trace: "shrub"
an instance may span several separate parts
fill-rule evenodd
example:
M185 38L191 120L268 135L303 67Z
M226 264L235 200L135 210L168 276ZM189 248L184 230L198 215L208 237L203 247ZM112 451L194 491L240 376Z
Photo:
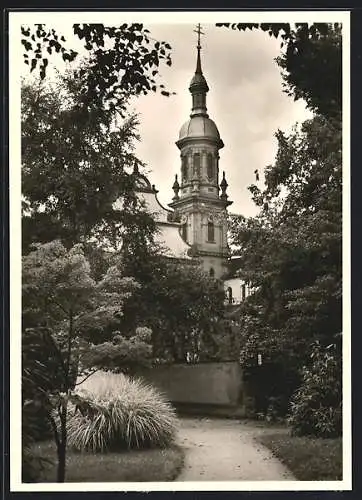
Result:
M44 411L43 407L35 401L29 400L23 401L22 412L22 482L36 482L39 478L45 466L51 464L50 460L44 457L34 454L34 444L41 439L43 430L44 432L49 434L49 430L46 426L43 419L42 411ZM38 413L42 416L39 418Z
M35 442L51 437L51 430L48 424L48 411L44 395L49 387L49 366L46 362L46 355L44 355L44 345L38 330L32 329L22 330L22 415L22 479L24 482L35 481L39 478L43 467L48 461L38 456L34 456L32 448Z
M87 399L88 405L80 411L75 411L69 418L68 429L69 445L80 451L115 451L121 449L156 447L165 447L173 440L177 425L177 421L174 409L166 399L154 388L137 379L132 379L124 375L104 372L96 377L91 377L84 383L79 391L81 396Z
M268 405L266 415L265 417L267 421L272 422L278 422L283 421L283 416L285 417L286 412L285 408L287 405L285 401L285 396L271 396L268 400Z
M328 348L323 348L318 342L313 347L311 357L312 362L310 367L304 367L303 372L303 381L301 387L296 391L291 400L291 407L290 416L288 420L292 428L292 433L299 436L306 435L310 435L324 437L335 437L341 435L342 431L342 398L341 375L341 360L339 355L334 352L333 345Z
M300 376L296 370L282 365L282 363L272 362L268 360L261 365L247 365L243 367L244 377L244 381L246 392L253 400L252 406L249 409L248 414L251 418L255 417L275 421L286 418L289 408L289 402L292 395L300 384Z

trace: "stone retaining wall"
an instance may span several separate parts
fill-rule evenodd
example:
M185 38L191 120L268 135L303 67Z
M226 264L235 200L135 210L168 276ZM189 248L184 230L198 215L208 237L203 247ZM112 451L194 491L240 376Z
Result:
M171 402L183 404L201 404L236 407L242 403L242 374L240 366L237 362L221 362L219 363L203 363L190 365L182 364L178 364L167 366L161 366L141 371L140 376L153 385L166 395Z

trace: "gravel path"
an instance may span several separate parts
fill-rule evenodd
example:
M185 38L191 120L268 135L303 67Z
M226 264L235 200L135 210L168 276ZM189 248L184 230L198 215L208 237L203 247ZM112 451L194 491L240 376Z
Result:
M179 436L179 444L185 449L185 462L183 470L176 481L265 481L296 480L290 471L274 457L269 450L258 443L254 439L262 430L250 422L224 419L190 418L183 418Z

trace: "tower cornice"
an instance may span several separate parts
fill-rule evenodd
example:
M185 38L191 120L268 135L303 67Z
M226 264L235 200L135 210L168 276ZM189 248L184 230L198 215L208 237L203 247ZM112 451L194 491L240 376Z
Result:
M216 145L218 149L222 149L224 146L224 144L221 138L217 138L204 136L199 135L201 136L186 137L182 138L177 141L176 142L177 147L181 150L184 146L189 145L201 145L204 143L208 143L212 145Z
M209 197L199 193L192 193L184 195L177 200L172 202L168 204L171 208L176 209L181 207L185 205L191 205L199 208L203 203L209 206L211 203L213 207L225 208L233 203L232 201L224 200L219 198Z

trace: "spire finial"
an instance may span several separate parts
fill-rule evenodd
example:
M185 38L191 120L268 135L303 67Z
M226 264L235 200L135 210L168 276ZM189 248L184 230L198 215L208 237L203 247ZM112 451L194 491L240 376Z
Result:
M201 63L200 51L201 49L201 35L204 35L204 32L202 32L201 26L199 22L194 31L198 35L197 44L197 60L196 73L198 74L202 74Z
M223 175L222 180L220 184L220 187L222 192L220 196L221 199L227 200L228 196L226 193L227 187L228 187L228 183L227 183L225 175L225 171L223 171Z
M206 94L209 89L205 78L202 72L201 63L201 58L200 54L201 46L200 38L204 33L202 32L200 22L194 31L198 35L197 44L197 59L196 70L189 87L189 90L192 95L192 107L191 116L202 115L207 117L206 98Z
M180 187L178 181L178 177L176 173L175 178L175 180L173 185L172 188L175 194L173 198L173 200L177 200L179 199L179 195L178 195Z
M200 23L198 23L194 32L198 34L198 40L197 49L201 49L201 45L200 43L201 39L200 36L205 34L202 31L202 29Z

